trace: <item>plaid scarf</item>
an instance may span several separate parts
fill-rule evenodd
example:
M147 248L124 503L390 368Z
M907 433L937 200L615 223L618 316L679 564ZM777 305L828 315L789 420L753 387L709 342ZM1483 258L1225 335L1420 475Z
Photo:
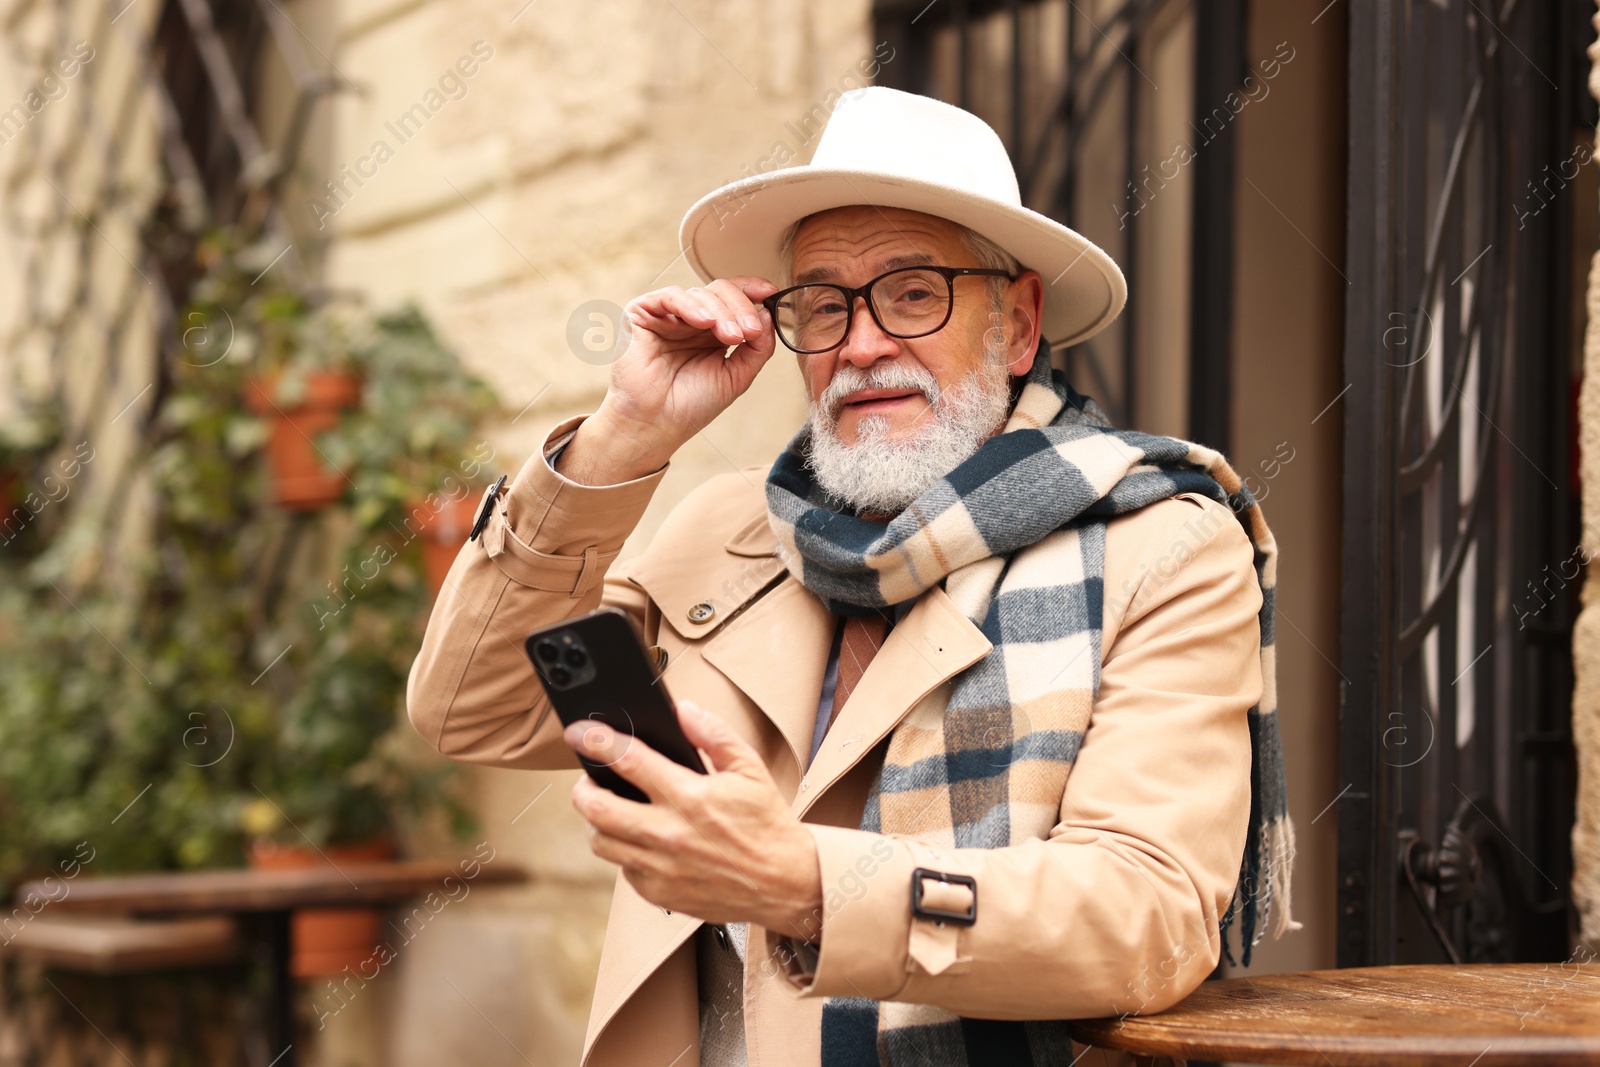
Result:
M1183 492L1196 491L1231 506L1254 546L1254 566L1263 597L1260 616L1263 699L1247 713L1252 747L1250 824L1237 889L1218 926L1231 964L1227 930L1237 914L1246 967L1275 897L1282 900L1275 936L1297 926L1290 917L1290 877L1294 851L1277 722L1274 647L1275 542L1252 495L1220 452L1180 439L1112 428L1094 400L1079 394L1040 357L1021 390L1005 428L886 525L869 522L816 486L805 464L811 430L803 428L776 463L767 481L769 517L792 572L838 614L860 614L915 598L943 579L948 596L994 645L992 652L956 677L943 716L915 710L895 727L860 821L862 830L908 835L943 848L1000 848L1049 835L1100 684L1105 521ZM1066 1022L1003 1022L962 1018L937 1007L831 996L824 1003L822 1045L824 1067L911 1063L946 1065L1064 1063L1072 1059ZM956 789L948 775L957 762L964 778ZM950 759L956 753L981 754L981 759Z

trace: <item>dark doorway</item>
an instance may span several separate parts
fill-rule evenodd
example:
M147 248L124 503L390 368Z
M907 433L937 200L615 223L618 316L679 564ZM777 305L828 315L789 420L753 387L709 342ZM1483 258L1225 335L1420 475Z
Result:
M1342 624L1341 798L1338 808L1338 961L1341 966L1460 961L1556 960L1567 956L1575 767L1571 734L1571 634L1582 577L1573 429L1577 378L1572 310L1583 281L1572 269L1575 202L1592 213L1595 193L1585 170L1595 119L1585 85L1589 6L1571 0L1350 0L1348 274Z

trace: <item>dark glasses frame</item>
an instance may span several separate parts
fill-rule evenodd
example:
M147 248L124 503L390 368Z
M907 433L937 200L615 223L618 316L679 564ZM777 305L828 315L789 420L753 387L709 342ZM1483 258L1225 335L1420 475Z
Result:
M877 326L890 336L905 339L927 336L944 328L954 313L954 278L966 276L982 276L1003 277L1014 282L1019 276L1002 269L990 268L962 268L928 265L913 265L890 270L855 288L830 283L814 282L788 287L761 301L773 319L775 335L788 348L798 354L818 354L836 349L847 341L853 324L855 306L858 295L865 301L868 311ZM879 282L896 274L911 271L932 271L945 278L947 286L947 305L944 318L933 328L909 334L897 333L885 326L869 292ZM823 348L803 349L790 342L778 325L778 301L799 289L829 288L843 295L847 311L845 330L838 341Z

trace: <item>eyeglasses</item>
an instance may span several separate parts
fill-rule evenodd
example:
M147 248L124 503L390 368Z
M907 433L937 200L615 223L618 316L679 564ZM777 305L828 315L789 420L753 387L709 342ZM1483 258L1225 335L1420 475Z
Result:
M852 325L856 297L863 297L874 322L888 335L902 339L920 337L942 330L953 313L955 278L965 276L993 276L1015 280L1016 276L1002 269L917 266L894 269L855 288L826 283L805 284L783 289L762 301L772 317L779 340L798 354L817 354L837 347L845 341Z

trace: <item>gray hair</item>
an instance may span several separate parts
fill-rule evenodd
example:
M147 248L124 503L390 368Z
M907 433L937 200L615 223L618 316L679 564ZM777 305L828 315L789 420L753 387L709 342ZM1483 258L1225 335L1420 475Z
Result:
M958 236L977 261L977 265L984 268L1005 270L1014 278L1025 269L1017 258L994 242L973 230L954 222L959 232ZM788 226L781 237L779 254L782 274L779 288L785 288L793 284L793 253L798 231L802 224L813 216L808 215ZM990 295L991 309L997 312L1001 309L1004 291L1009 283L1005 277L985 278Z

